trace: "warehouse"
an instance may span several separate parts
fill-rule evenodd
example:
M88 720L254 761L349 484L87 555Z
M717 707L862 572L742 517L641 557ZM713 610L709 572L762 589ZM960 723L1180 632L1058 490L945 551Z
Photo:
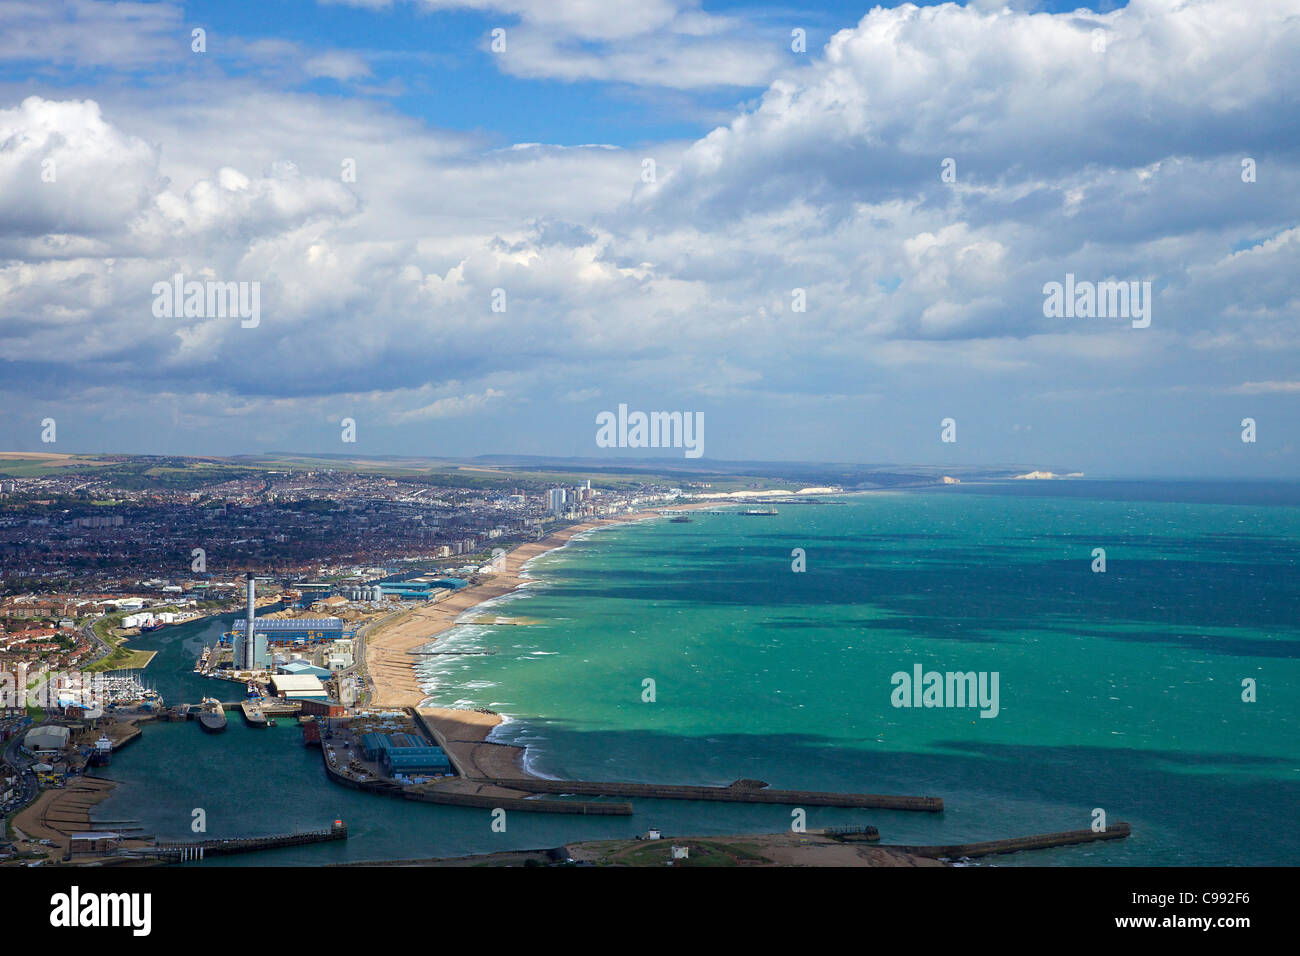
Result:
M428 773L447 774L452 772L450 761L443 749L435 746L423 747L390 747L384 750L382 760L384 769L390 776L400 773Z
M313 666L310 662L302 660L292 660L287 663L278 666L277 671L282 674L290 676L313 676L322 680L329 678L332 674L328 669Z
M57 726L45 726L35 728L28 732L24 739L24 746L33 754L64 751L68 744L70 731L67 727Z
M380 755L392 745L388 735L376 733L365 733L361 739L361 743L363 754L366 760L374 761L379 759Z
M321 717L340 717L346 715L346 709L342 703L336 700L326 699L301 699L301 705L300 714Z
M319 678L308 675L290 675L278 674L271 678L270 685L274 695L288 699L303 699L322 700L327 699L327 693Z

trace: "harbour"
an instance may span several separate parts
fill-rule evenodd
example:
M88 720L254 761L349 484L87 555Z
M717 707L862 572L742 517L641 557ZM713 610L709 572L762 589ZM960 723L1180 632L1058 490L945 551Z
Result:
M321 859L320 854L341 852L356 859L410 856L412 850L434 858L489 850L500 843L483 840L456 823L456 814L490 813L483 797L519 799L530 805L550 800L608 806L600 815L528 809L520 812L510 803L511 837L522 845L554 845L543 835L562 832L565 839L616 837L650 818L675 833L740 833L770 831L788 825L790 807L774 803L710 799L711 791L684 790L680 797L663 798L671 789L655 791L655 786L727 788L727 782L749 777L773 782L758 792L808 792L879 795L931 794L943 802L943 812L827 806L808 806L814 826L855 826L868 823L879 828L883 842L908 847L973 845L1012 837L1007 834L1069 832L1068 820L1085 817L1094 802L1121 808L1133 831L1130 839L1047 847L1028 856L1018 853L997 858L1014 866L1033 859L1128 859L1149 859L1155 845L1189 847L1172 832L1169 820L1177 817L1195 780L1165 779L1158 808L1152 801L1156 790L1085 784L1099 795L1086 806L1073 806L1054 797L1022 808L1014 822L996 809L1019 798L985 796L991 782L984 759L949 747L930 753L914 744L889 747L889 733L872 734L885 740L864 746L851 740L855 727L843 725L835 749L794 742L794 738L744 732L728 716L728 708L744 707L744 697L715 701L706 734L672 736L671 759L665 764L663 742L650 734L621 732L616 714L602 714L597 722L610 729L593 736L551 719L514 720L478 735L463 735L464 745L447 738L447 752L463 763L467 752L480 766L465 776L485 791L468 799L450 789L424 797L407 797L407 787L390 788L389 797L354 786L377 781L359 781L326 771L322 751L304 743L304 733L295 726L252 728L243 720L232 720L203 760L219 762L203 775L207 786L219 765L234 779L258 773L266 790L295 796L271 802L290 818L274 818L256 808L225 837L251 832L284 832L296 825L308 827L323 817L407 819L412 812L446 820L445 826L432 828L411 816L403 826L427 835L414 838L423 850L364 827L341 851L323 846L287 848L274 856L285 863ZM514 707L544 714L553 698L542 663L552 668L563 663L552 658L529 659L535 651L558 651L602 661L605 653L637 654L639 644L603 635L568 626L567 647L538 641L554 619L582 620L581 604L592 604L591 595L551 589L538 591L527 598L528 619L540 624L509 628L517 647L494 646L495 655L410 655L418 672L425 660L435 668L472 666L452 683L438 677L430 685L439 696L452 695L483 707L501 698L490 690L466 693L464 683L508 682ZM533 565L532 575L546 577L572 565L611 560L600 554L635 554L640 547L656 548L670 528L689 535L703 522L720 520L704 515L694 525L674 525L669 522L624 525L581 540ZM200 645L191 643L195 650L172 660L187 673L173 678L191 690L168 689L165 654L154 662L151 680L173 699L199 699L195 690L212 686L191 673ZM833 513L837 524L851 519L859 507L874 515L883 499L868 499L835 509L800 509L801 517L775 516L774 521L814 522L802 535L816 535L817 514ZM140 820L148 832L168 833L151 821L156 812L136 802L132 791L120 788L110 799L124 804L108 818ZM527 745L533 768L558 781L531 781L532 790L519 788L520 745ZM993 755L1005 747L1006 714L973 728L996 736L981 747ZM150 775L161 773L159 791L174 787L191 808L207 798L155 766ZM173 724L159 720L147 725L151 749L161 747L158 759L165 760ZM894 562L886 548L871 561L879 580L870 592L887 600L893 592L881 585ZM932 498L896 495L890 497L891 509L935 508ZM132 752L115 756L107 774L131 773ZM1008 785L1033 794L1035 785L1015 773L1014 764ZM746 714L744 724L770 730L770 716ZM838 666L818 657L803 664L834 675ZM711 627L714 612L706 607L696 614L696 627ZM425 649L458 650L454 633ZM1001 662L1004 681L1014 680L1017 664L1015 658ZM1122 760L1123 750L1111 756L1094 756L1078 764L1080 775L1097 759ZM1135 763L1120 776L1140 780L1150 771ZM698 779L702 773L718 777L723 766L734 771L716 783ZM607 759L615 755L622 774L609 775ZM655 651L663 688L664 650ZM844 714L846 696L829 685ZM1197 843L1204 853L1225 844ZM323 792L311 781L334 780ZM292 767L296 782L278 778ZM822 726L836 727L835 720L822 714ZM184 738L192 742L199 736L192 726ZM877 784L869 789L854 785L867 779ZM932 722L943 715L917 713ZM726 521L725 526L740 529L746 525ZM632 618L648 616L639 606ZM887 710L881 727L890 727ZM602 741L619 741L614 750ZM455 709L466 715L465 702Z

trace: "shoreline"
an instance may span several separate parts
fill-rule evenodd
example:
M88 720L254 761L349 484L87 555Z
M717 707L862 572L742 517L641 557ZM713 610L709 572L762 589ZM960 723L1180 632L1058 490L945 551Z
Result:
M420 686L415 671L418 659L409 652L435 641L458 624L465 614L494 600L522 589L531 579L525 576L528 562L566 546L572 539L591 531L659 517L658 509L648 509L620 516L583 522L554 532L537 541L523 543L504 555L505 568L480 584L459 591L436 604L413 609L377 626L365 639L366 680L372 691L368 705L375 708L412 708L453 758L459 762L464 776L527 779L549 779L527 768L524 748L492 741L491 736L507 720L501 715L459 708L421 706L429 697ZM716 503L693 503L671 506L672 510L697 510L717 507Z
M525 566L534 559L564 547L574 538L590 531L658 517L658 509L648 509L626 515L583 522L551 533L539 540L518 545L504 556L505 568L479 584L458 591L435 604L417 607L399 614L397 618L377 624L365 637L365 669L372 694L369 705L376 708L418 707L429 696L420 688L415 676L415 659L409 652L420 646L434 642L442 634L456 625L462 615L490 601L518 591L530 581ZM673 510L698 510L712 505L693 504L674 506Z

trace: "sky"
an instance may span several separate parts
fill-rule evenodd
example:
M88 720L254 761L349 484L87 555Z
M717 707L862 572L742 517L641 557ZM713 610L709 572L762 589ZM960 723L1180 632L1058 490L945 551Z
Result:
M740 0L303 0L181 3L20 0L0 8L0 451L218 455L284 452L462 457L484 454L684 458L684 450L602 447L597 440L601 412L672 411L703 419L703 458L1027 466L1096 475L1296 477L1300 454L1300 0L1134 0L1091 8L1032 0L959 4L747 3ZM1050 283L1135 289L1146 319L1111 309L1048 314ZM244 282L246 312L226 315L205 292ZM179 273L183 301L165 301ZM202 292L186 310L187 282Z

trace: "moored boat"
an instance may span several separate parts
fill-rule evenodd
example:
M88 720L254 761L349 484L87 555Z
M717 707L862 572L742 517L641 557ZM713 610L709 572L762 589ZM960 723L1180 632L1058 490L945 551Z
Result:
M209 733L218 733L226 730L227 720L222 704L214 698L204 698L198 718L201 729Z
M240 705L246 724L251 728L259 729L268 727L270 723L263 710L260 701L252 700L247 700Z
M107 766L111 763L111 757L113 745L111 739L105 734L96 742L95 749L91 752L89 761L90 765L98 767Z

